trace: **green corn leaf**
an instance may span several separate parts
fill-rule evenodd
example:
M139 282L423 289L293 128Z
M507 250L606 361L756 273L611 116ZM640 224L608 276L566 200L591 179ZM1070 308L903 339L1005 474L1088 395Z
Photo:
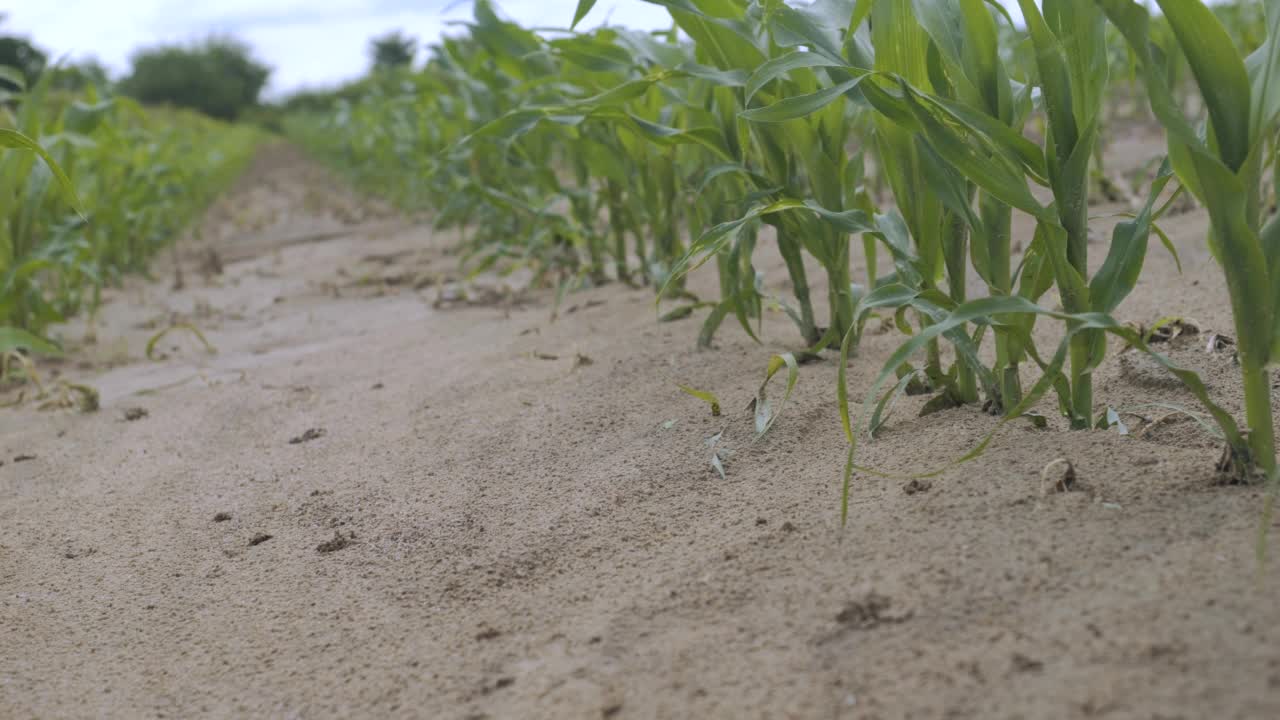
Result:
M157 350L158 343L169 334L178 330L183 330L195 336L200 342L208 354L213 355L217 353L216 349L198 328L188 323L177 323L162 330L153 335L148 341L145 348L145 356L150 360L160 360Z
M924 171L924 176L931 190L939 199L943 206L951 212L963 217L974 234L984 234L985 230L982 221L974 211L969 195L969 189L962 176L958 175L931 147L921 141L918 148L918 155Z
M1043 151L1014 128L989 115L948 99L934 96L924 96L917 93L912 98L927 106L944 121L959 123L966 132L974 133L984 139L984 148L1009 160L1020 163L1038 184L1048 185L1048 170Z
M1090 298L1093 311L1111 313L1135 287L1144 261L1150 232L1153 226L1153 208L1159 196L1173 176L1171 164L1166 157L1152 185L1147 201L1135 219L1116 224L1108 254L1102 266L1090 281Z
M1175 170L1186 185L1188 180L1184 177L1183 167L1189 165L1189 158L1186 163L1180 162L1179 153L1199 152L1208 154L1208 150L1184 116L1168 85L1165 75L1164 63L1152 53L1152 42L1150 36L1150 19L1146 9L1131 0L1094 0L1105 12L1113 24L1124 35L1142 70L1149 101L1152 110L1169 135L1170 154ZM1200 198L1199 187L1188 184L1189 188Z
M987 113L1001 119L1008 119L1009 111L1005 108L1011 101L1008 80L1000 61L997 27L992 13L982 0L962 0L960 4L965 42L963 55L967 72L971 81L978 89L985 104Z
M855 321L842 340L840 361L838 366L837 389L837 402L842 424L847 439L851 444L855 438L849 408L847 378L847 367L860 330L867 317L877 309L903 307L919 296L919 290L901 283L888 283L871 292L860 301L855 309Z
M962 71L968 69L963 66L965 41L961 3L954 0L913 0L912 7L913 13L920 25L929 35L937 49L951 67Z
M738 115L743 119L754 122L767 123L782 122L808 116L820 110L855 88L865 79L866 74L834 86L804 95L785 98L767 106L743 111Z
M18 89L19 93L23 92L27 89L26 78L22 71L18 68L6 65L0 65L0 79L12 84Z
M492 139L502 141L511 141L531 131L543 120L547 118L547 111L540 109L526 109L513 111L486 124L461 140L458 144L463 145L474 139Z
M1016 27L1019 25L1014 20L1008 9L1001 0L985 0L986 4L1004 18L1010 27Z
M794 51L771 59L758 67L750 76L746 84L744 103L748 105L758 91L774 80L784 77L794 70L814 68L849 67L842 61L834 60L822 54L811 52Z
M1109 72L1105 17L1096 6L1086 1L1074 0L1043 0L1044 18L1063 48L1071 92L1072 110L1078 127L1085 127L1096 122L1106 90Z
M1249 76L1232 40L1215 15L1199 0L1158 0L1187 58L1205 100L1223 162L1233 171L1239 170L1250 153L1250 102L1251 90Z
M864 233L875 232L880 229L880 225L864 211L857 209L842 211L833 211L823 207L813 200L807 200L803 202L804 208L812 211L820 218L845 233Z
M761 437L765 435L781 415L784 408L791 395L798 380L798 363L792 352L771 356L766 370L765 378L757 392L755 403L755 425L757 437ZM782 400L775 411L770 404L766 392L769 382L779 370L784 367L788 368L787 379Z
M680 390L689 395L708 403L713 417L719 417L721 414L721 406L717 397L711 392L699 390L694 388L683 385L678 385Z
M1280 213L1277 213L1263 226L1259 234L1259 239L1270 271L1274 273L1280 266ZM1277 312L1280 312L1280 305L1277 305Z
M1067 51L1053 33L1033 0L1018 0L1035 50L1035 56L1041 84L1044 93L1045 109L1048 118L1054 146L1063 157L1075 149L1079 135L1072 94L1071 74L1067 62Z
M12 293L15 288L42 271L55 269L57 265L54 260L46 257L36 257L22 262L16 267L10 269L4 276L3 283L0 283L0 296L6 296Z
M700 56L705 54L707 61L721 69L728 70L751 70L764 62L767 58L755 42L752 26L744 20L742 8L731 3L702 0L645 0L653 4L666 7L679 27L694 41Z
M703 349L710 348L715 333L729 313L734 311L735 302L733 297L715 305L712 311L705 320L699 334L697 345Z
M994 324L1003 316L1038 315L1056 318L1068 322L1068 331L1051 360L1046 363L1035 354L1032 346L1027 346L1044 373L1019 404L969 452L937 469L907 476L913 478L935 476L956 465L980 456L1000 429L1007 423L1029 411L1049 389L1059 382L1071 339L1081 332L1102 331L1115 335L1150 357L1180 380L1190 390L1213 417L1231 445L1236 448L1243 447L1243 437L1234 419L1210 397L1207 388L1197 374L1173 364L1167 357L1150 349L1140 334L1103 313L1070 314L1047 310L1019 296L984 298L959 306L946 317L923 329L897 349L887 360L867 393L863 408L872 408L885 383L895 376L895 370L934 338L969 323ZM856 442L850 441L850 458L846 461L845 481L846 489L853 470L882 476L897 477L855 464L853 458ZM857 435L850 430L850 437L856 439Z
M902 87L908 107L921 126L932 148L952 166L977 185L1009 205L1047 222L1057 222L1056 215L1049 208L1040 205L1028 188L1024 177L1002 160L1000 155L981 152L952 129L934 117L929 108L922 100L922 96L904 83Z
M579 0L570 27L571 30L575 28L578 23L589 13L596 3L596 0Z
M772 27L775 42L784 47L806 46L812 51L835 63L843 63L844 59L841 52L843 41L840 19L824 14L824 4L815 3L806 7L798 8L783 4L779 4L771 15Z
M1208 208L1212 224L1211 247L1223 266L1237 327L1241 329L1241 363L1251 367L1262 367L1280 356L1280 291L1269 279L1268 259L1259 236L1246 220L1249 191L1237 171L1248 163L1253 150L1249 145L1250 92L1248 72L1217 18L1198 0L1178 4L1161 2L1177 38L1193 67L1194 75L1209 108L1217 150L1216 154L1197 136L1181 114L1149 48L1149 20L1146 10L1127 0L1096 0L1125 36L1143 68L1152 108L1170 135L1170 158L1180 178Z
M769 180L738 163L733 163L724 163L710 167L703 176L696 189L696 193L700 195L707 191L708 187L718 178L730 175L743 175L758 187L768 189L769 193L777 192L781 188L769 188Z
M686 144L697 144L713 152L723 160L730 160L731 156L718 129L710 127L704 127L684 129L667 126L652 122L628 113L627 116L644 136L651 141L663 145Z
M476 40L487 47L499 58L517 63L527 56L540 50L540 44L536 34L512 23L504 22L498 17L489 0L477 0L474 5L474 23L471 27Z
M594 108L623 105L642 96L656 83L664 79L664 74L641 79L631 80L599 94L573 102L570 107L577 108L589 107Z
M876 216L876 225L879 231L873 236L884 244L892 256L899 280L912 287L917 287L923 282L922 277L927 273L920 259L912 250L910 232L902 216L893 211Z
M1203 182L1204 201L1210 212L1213 233L1221 249L1221 257L1237 328L1247 328L1250 335L1240 346L1241 357L1252 352L1267 353L1266 357L1251 358L1256 367L1262 367L1273 357L1280 357L1272 344L1280 335L1280 329L1274 326L1279 289L1270 282L1266 259L1259 238L1246 222L1246 205L1248 194L1240 180L1220 163L1199 153L1192 156L1198 174Z
M1251 82L1252 109L1249 130L1251 141L1256 142L1257 138L1274 124L1280 112L1280 3L1265 2L1267 37L1264 43L1246 59L1246 66Z
M874 438L879 430L889 418L893 406L900 397L906 390L908 385L914 381L920 380L925 376L922 370L913 370L904 374L892 388L881 396L869 418L867 432L868 436Z
M84 135L90 133L108 119L116 106L114 98L96 103L74 102L64 111L63 118L64 130L75 134Z
M51 342L22 329L13 327L0 327L0 356L12 351L25 350L47 356L59 356L63 353L58 346Z
M739 88L745 85L749 76L746 71L737 69L723 70L693 62L683 62L676 68L675 73L709 81L719 87Z
M589 36L577 36L550 41L549 47L553 49L558 57L592 72L626 73L634 66L633 56L625 49L613 43L605 42Z
M58 164L40 144L18 131L8 128L0 128L0 147L4 147L27 150L37 155L46 165L57 181L61 189L68 197L72 206L78 210L81 205L73 184Z

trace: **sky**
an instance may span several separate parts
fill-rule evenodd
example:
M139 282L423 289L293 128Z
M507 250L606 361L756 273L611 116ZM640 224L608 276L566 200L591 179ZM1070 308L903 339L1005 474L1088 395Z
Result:
M98 58L117 76L128 70L130 54L139 47L198 39L214 32L233 34L252 45L257 58L274 68L267 94L271 98L303 88L330 86L361 75L368 66L367 44L370 37L398 28L428 43L449 30L449 22L469 19L472 5L466 0L217 0L208 3L192 0L7 0L2 31L26 35L54 58ZM670 27L666 10L639 0L599 0L582 27L591 27L606 23L640 29ZM495 0L502 15L529 27L567 27L578 0Z
M2 32L25 35L53 57L98 58L116 75L128 71L130 54L138 47L197 39L214 32L234 34L251 45L257 58L274 68L267 94L275 96L302 88L332 85L361 75L368 67L367 45L370 37L398 28L428 43L450 29L449 23L471 18L471 3L466 0L218 0L209 3L187 0L7 0ZM639 0L599 0L583 27L593 27L607 22L640 29L669 27L669 17L662 8ZM501 15L530 27L568 27L577 0L496 0Z

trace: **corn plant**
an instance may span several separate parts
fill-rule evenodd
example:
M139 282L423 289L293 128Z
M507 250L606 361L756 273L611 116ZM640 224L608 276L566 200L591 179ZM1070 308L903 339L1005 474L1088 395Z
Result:
M74 199L74 188L65 173L41 145L19 131L9 128L0 128L0 148L30 153L42 161L65 194ZM6 375L9 354L18 350L34 351L46 354L58 354L58 348L44 339L18 327L0 325L0 358L3 358L0 376ZM0 311L15 312L15 297L8 297L12 292L12 288L20 282L21 275L33 273L39 269L28 266L12 267L5 272L2 288L9 292L0 294ZM11 242L5 249L4 263L0 263L0 268L13 265L16 252ZM5 167L10 157L5 157L0 162L0 168Z
M1041 91L1047 130L1042 148L1021 137L1014 88L990 46L994 34L990 10L980 2L948 4L920 1L911 8L925 23L936 48L947 60L937 78L950 92L930 93L913 86L909 79L895 73L896 93L876 84L863 89L872 103L913 131L944 161L982 192L978 214L969 209L966 193L954 188L939 194L973 229L974 264L995 297L1013 297L1007 231L1010 208L1029 213L1038 220L1037 233L1023 261L1020 297L1034 301L1048 289L1051 276L1066 313L1111 312L1131 289L1140 270L1153 217L1150 205L1142 218L1118 227L1103 269L1090 279L1087 266L1089 165L1097 139L1101 104L1107 76L1104 15L1087 5L1046 0L1042 10L1029 0L1020 3L1037 60L1032 79ZM1084 329L1072 337L1069 374L1054 381L1061 407L1074 429L1094 427L1091 374L1106 354L1103 333ZM1019 405L1017 366L1029 340L1029 316L1024 313L995 324L997 340L998 401L1007 409ZM1031 183L1045 183L1053 193L1053 204L1043 205L1029 192Z
M1109 422L1095 407L1091 375L1106 356L1106 333L1145 350L1145 341L1110 316L1135 286L1157 222L1183 187L1205 196L1187 137L1176 141L1129 219L1116 225L1099 271L1089 274L1089 194L1102 168L1103 103L1122 89L1144 93L1159 116L1184 110L1186 76L1208 87L1176 13L1134 31L1130 0L1018 0L1027 24L1019 28L993 0L822 0L802 7L777 0L649 0L671 15L673 30L645 35L616 28L538 34L501 19L481 0L465 37L444 40L423 70L383 78L327 116L291 119L295 133L372 187L412 206L433 207L438 225L460 227L462 255L474 269L532 267L536 277L561 284L618 280L655 285L661 298L689 297L683 282L692 269L714 260L720 276L720 298L678 308L712 307L699 338L704 346L724 319L733 315L753 338L764 307L779 306L793 318L809 352L841 344L838 402L853 447L844 370L872 313L886 311L910 337L886 363L867 397L875 429L889 400L924 377L938 393L927 409L984 399L1008 422L1052 392L1072 429L1094 428ZM1269 115L1249 138L1250 162L1233 165L1257 191L1244 203L1267 258L1272 230L1261 209L1274 204L1275 129ZM1244 65L1255 78L1271 45L1259 43L1257 12L1218 10L1237 30L1238 45L1217 43L1211 53L1253 53ZM791 283L792 299L770 298L751 258L761 243L775 241ZM1234 151L1219 135L1221 92L1205 92L1211 132L1199 145L1211 154ZM1032 340L1037 317L1063 323L1062 343L1049 354ZM1226 427L1230 422L1197 379L1162 359ZM1010 231L1015 212L1032 216L1037 228L1019 257ZM809 259L825 274L827 319L820 312ZM771 358L768 376L787 366L794 382L794 355ZM892 260L892 273L876 273L876 256L883 251ZM1275 104L1255 90L1250 112ZM574 25L592 8L595 0L579 0ZM970 274L986 289L971 298ZM1061 308L1042 305L1055 289ZM1025 389L1028 365L1041 374ZM995 353L981 351L990 336Z
M730 246L740 233L760 222L770 225L790 277L798 309L790 311L807 343L817 350L843 335L854 324L854 307L860 292L852 278L851 236L873 232L871 200L864 184L863 154L849 155L847 149L867 126L866 114L853 106L831 105L829 101L852 85L821 88L821 56L800 51L806 39L791 28L811 26L819 19L812 10L791 8L780 3L654 2L668 9L677 25L694 39L697 60L711 64L719 71L748 78L743 84L723 81L709 110L719 118L718 128L730 155L728 163L712 168L711 173L732 173L745 180L751 203L739 209L738 215L702 232L676 267L681 275ZM830 320L825 328L816 323L803 254L813 256L826 272ZM823 50L840 55L839 44L850 39L835 34L824 38ZM864 239L868 280L874 281L874 247ZM767 16L763 23L751 22L756 14Z
M1237 471L1255 467L1269 474L1276 469L1269 366L1280 359L1280 279L1280 219L1264 206L1263 188L1269 152L1274 153L1280 105L1280 3L1266 2L1267 39L1252 53L1244 57L1214 13L1200 0L1157 0L1181 52L1185 55L1209 116L1202 133L1196 131L1176 104L1159 56L1153 49L1147 8L1128 0L1095 0L1129 41L1138 59L1152 109L1168 134L1170 155L1178 177L1209 211L1211 222L1210 247L1223 269L1235 322L1245 401L1247 432L1239 434L1233 425L1225 427Z
M38 337L52 323L98 303L102 286L116 281L123 272L144 270L148 259L175 236L249 158L258 134L247 128L235 128L189 113L162 110L146 111L125 98L101 98L92 86L79 96L50 90L48 73L34 87L14 93L0 115L7 138L28 137L33 142L22 146L37 153L7 152L0 160L0 309L0 327L19 328ZM64 198L79 196L74 209ZM54 191L58 184L72 193Z

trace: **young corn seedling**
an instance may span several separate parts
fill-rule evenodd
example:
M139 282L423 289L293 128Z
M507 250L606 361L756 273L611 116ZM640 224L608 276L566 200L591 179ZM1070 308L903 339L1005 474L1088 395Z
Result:
M941 60L943 73L937 73L948 100L980 117L985 116L1019 134L1031 109L1030 85L1013 82L1001 57L996 17L982 0L962 0L958 3L935 0L923 0L913 5ZM963 194L954 191L941 193L942 198L952 198L950 210L956 222L966 223L970 229L970 257L974 269L994 296L1011 296L1015 291L1035 301L1046 286L1038 270L1044 263L1026 263L1020 288L1016 288L1012 252L1012 207L985 189L977 192L978 213L974 213L968 199L975 191L971 181ZM1018 335L1003 327L994 327L996 357L992 372L996 383L988 397L993 409L1001 412L1020 403L1022 393L1019 367L1024 355ZM959 304L965 300L962 248L957 248L947 255L951 299ZM1030 322L1024 322L1020 328L1023 334L1030 334Z
M1115 306L1092 308L1088 280L1088 221L1089 167L1098 137L1102 103L1108 75L1105 18L1098 8L1069 0L1045 0L1042 13L1032 0L1019 0L1036 54L1036 68L1049 127L1043 156L1058 222L1040 224L1065 312L1109 311ZM1105 336L1096 332L1083 332L1073 340L1070 357L1070 398L1063 406L1074 429L1093 427L1092 373L1105 355ZM1094 291L1104 290L1095 284Z

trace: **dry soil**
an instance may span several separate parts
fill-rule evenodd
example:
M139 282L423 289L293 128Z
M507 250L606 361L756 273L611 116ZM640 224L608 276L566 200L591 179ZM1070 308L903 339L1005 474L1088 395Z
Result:
M848 526L841 530L837 501L845 448L835 404L835 357L807 365L781 419L765 438L753 441L749 404L771 352L795 347L796 334L782 313L769 313L763 347L727 324L711 352L694 349L701 318L658 324L650 290L615 285L569 294L552 322L554 292L458 278L453 236L359 199L289 148L272 148L150 279L111 291L98 317L62 328L69 359L40 365L45 377L88 383L100 391L100 411L41 410L29 399L0 416L0 718L278 717L283 718L1280 718L1280 525L1271 526L1266 561L1256 555L1265 491L1214 483L1219 443L1192 419L1148 403L1195 403L1140 356L1113 347L1095 382L1098 401L1123 411L1129 433L1006 425L984 457L924 481L856 474ZM1169 344L1172 357L1202 372L1217 398L1240 409L1231 350L1205 351L1209 333L1231 331L1222 277L1203 245L1207 216L1195 211L1166 220L1183 265L1153 244L1139 288L1117 314L1146 325L1168 314L1194 317L1202 333ZM896 475L942 467L978 442L998 421L973 406L917 417L924 398L903 398L881 435L860 448L860 461ZM858 399L901 336L872 332L849 372ZM179 328L145 351L156 331L185 322L204 331L216 354ZM718 418L677 384L715 391L726 407ZM711 469L707 438L723 430L724 478ZM1153 139L1137 135L1111 151L1142 157ZM1067 493L1054 491L1064 466L1058 457L1073 463L1076 481ZM777 259L763 259L770 281L786 277Z

